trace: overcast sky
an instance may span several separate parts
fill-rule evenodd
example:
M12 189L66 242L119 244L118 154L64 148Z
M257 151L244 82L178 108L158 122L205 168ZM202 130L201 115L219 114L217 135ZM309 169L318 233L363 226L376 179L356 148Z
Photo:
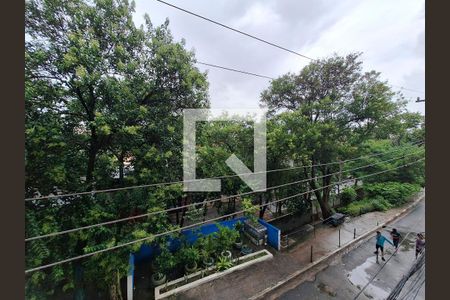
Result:
M315 58L330 56L334 53L345 55L351 52L363 52L364 69L380 71L383 79L389 80L389 84L425 92L425 4L423 0L371 0L363 1L349 0L333 1L317 0L313 1L299 0L217 0L213 1L203 0L165 0L173 4L306 55ZM198 61L239 69L272 77L277 77L288 72L297 72L310 61L249 38L182 12L153 0L136 0L135 22L142 25L144 13L148 13L154 25L160 25L167 17L170 22L169 28L177 41L185 37L188 50L194 48ZM210 83L210 100L213 108L258 108L260 94L269 84L269 80L198 65L199 70L208 70L208 79ZM414 103L417 96L424 98L425 94L403 90L405 97L409 99L408 110L425 113L425 103Z

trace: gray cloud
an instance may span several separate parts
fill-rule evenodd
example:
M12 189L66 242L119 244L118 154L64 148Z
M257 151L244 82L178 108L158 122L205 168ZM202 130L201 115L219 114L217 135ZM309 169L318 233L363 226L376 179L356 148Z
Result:
M330 55L334 52L344 55L350 52L362 51L366 68L381 71L384 77L394 84L421 90L424 90L424 1L415 0L383 1L359 1L345 0L341 1L255 0L251 1L223 0L210 1L202 0L182 1L169 1L179 6L313 57L321 57ZM169 18L171 31L176 39L186 38L187 47L195 49L197 60L276 77L289 71L298 72L308 61L304 59L264 44L176 10L154 1L137 0L135 22L142 23L142 15L147 12L155 25L163 22L165 18ZM268 86L268 80L211 68L199 66L201 70L209 70L210 94L213 107L258 107L260 92ZM424 112L424 106L412 105L408 108L412 110ZM418 97L413 93L404 93L408 97Z

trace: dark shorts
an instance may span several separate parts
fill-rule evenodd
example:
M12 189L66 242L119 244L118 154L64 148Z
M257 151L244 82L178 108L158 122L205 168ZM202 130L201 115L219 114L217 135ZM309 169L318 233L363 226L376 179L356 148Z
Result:
M397 248L399 244L399 240L393 240L393 243L396 248Z
M383 246L376 244L376 248L377 252L379 248L383 253L384 249Z

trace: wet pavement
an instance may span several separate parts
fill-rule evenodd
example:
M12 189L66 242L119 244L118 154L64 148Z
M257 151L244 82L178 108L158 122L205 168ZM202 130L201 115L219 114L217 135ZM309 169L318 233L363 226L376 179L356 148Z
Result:
M393 223L382 232L385 236L390 238L388 231L393 227L397 228L404 238L396 255L386 262L379 260L379 264L376 263L376 256L372 253L375 249L375 238L371 238L346 254L337 258L325 269L317 274L309 281L304 282L288 290L278 292L267 297L269 298L290 299L354 299L363 287L367 286L357 299L368 299L377 300L386 299L389 294L404 274L406 274L415 261L415 250L414 246L416 233L425 231L425 201L421 201L411 212L399 220ZM403 289L400 297L406 295L406 299L425 299L425 286L421 284L425 278L424 272L412 276ZM394 247L385 244L385 256L386 260L393 254ZM373 278L369 285L366 284Z
M346 221L339 229L322 225L316 227L315 234L304 241L284 251L278 252L269 247L268 250L274 254L274 258L238 271L211 282L201 285L178 295L172 299L247 299L273 285L306 266L310 263L311 245L313 245L313 255L314 261L339 248L339 241L342 246L354 239L354 228L358 237L378 225L390 219L405 208L401 207L384 212L372 212ZM371 240L344 256L342 260L330 265L325 271L319 273L315 281L307 282L288 292L284 293L284 299L298 299L301 294L301 299L350 299L359 292L357 285L361 285L364 279L354 275L355 285L350 283L347 277L350 271L365 263L365 267L360 267L360 274L373 272L370 257L374 258L374 241ZM404 232L404 229L423 224L414 219L424 216L424 205L422 212L415 209L408 217L408 221L401 220L396 223L400 232ZM406 261L411 254L407 251L396 256L394 261L398 261L396 271L391 271L393 275L404 271L403 266L407 265ZM393 287L398 281L389 275L382 275L392 281ZM373 289L383 286L383 282L376 282ZM363 295L359 299L369 299ZM273 298L268 295L263 298Z

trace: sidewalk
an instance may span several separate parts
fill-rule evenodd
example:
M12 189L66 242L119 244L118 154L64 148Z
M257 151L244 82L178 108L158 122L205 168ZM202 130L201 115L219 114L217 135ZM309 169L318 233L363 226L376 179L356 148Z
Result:
M316 261L338 249L339 241L339 228L330 227L321 225L316 227L315 236L311 235L309 239L290 248L288 250L279 252L269 248L268 249L275 257L271 260L263 262L225 276L212 282L201 285L176 296L172 299L224 299L228 300L235 299L247 299L258 294L284 280L291 275L310 264L311 246L313 244L313 259ZM340 228L340 233L341 245L345 245L354 239L354 235L353 231L356 227L356 237L360 236L372 230L379 224L393 220L403 211L424 196L424 190L414 197L413 201L402 207L393 209L386 212L372 212L351 219L345 222Z

